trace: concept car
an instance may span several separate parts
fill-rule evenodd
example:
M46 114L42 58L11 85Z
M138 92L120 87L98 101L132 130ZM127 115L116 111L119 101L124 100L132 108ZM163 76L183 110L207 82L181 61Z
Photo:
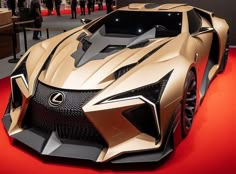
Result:
M24 55L13 71L11 78L11 97L3 119L4 124L9 135L44 155L57 156L90 160L98 162L128 163L158 161L173 151L178 142L189 133L195 112L203 99L211 81L219 72L223 72L226 66L228 54L228 38L229 28L226 21L215 16L210 12L184 4L165 4L161 5L140 3L121 8L107 15L94 20L80 27L39 43L30 48Z

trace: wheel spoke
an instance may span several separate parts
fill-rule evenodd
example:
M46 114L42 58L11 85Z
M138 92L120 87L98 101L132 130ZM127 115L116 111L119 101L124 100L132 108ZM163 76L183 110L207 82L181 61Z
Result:
M189 101L193 101L197 98L196 97L194 94L192 97L188 97L186 100L187 102Z
M194 79L191 83L191 84L188 91L192 91L194 88L195 90L196 82Z
M186 125L189 129L190 128L192 124L192 119L191 119L187 117L185 117Z
M194 116L196 101L196 85L197 85L195 77L192 73L189 78L190 78L189 84L186 91L185 95L184 104L184 113L183 117L186 131L188 132L190 129L192 125L192 121Z
M194 107L188 106L187 105L186 110L189 111L190 114L189 115L186 111L186 113L188 116L193 116L194 112Z

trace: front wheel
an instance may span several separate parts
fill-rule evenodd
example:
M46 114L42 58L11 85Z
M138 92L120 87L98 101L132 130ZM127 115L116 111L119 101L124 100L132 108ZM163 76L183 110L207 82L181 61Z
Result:
M181 122L182 132L182 136L185 137L187 136L192 126L192 124L193 118L195 114L196 104L196 94L197 84L196 77L193 71L190 71L188 74L186 79L184 91L182 105Z

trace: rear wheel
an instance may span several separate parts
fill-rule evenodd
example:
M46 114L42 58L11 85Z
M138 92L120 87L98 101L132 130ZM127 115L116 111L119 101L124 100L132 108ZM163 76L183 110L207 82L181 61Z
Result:
M182 111L181 117L182 129L182 136L185 137L187 136L192 126L192 124L193 118L195 114L196 104L196 92L197 84L196 77L193 71L190 71L188 74L185 84L184 95L183 94Z
M218 73L219 72L220 73L224 72L225 69L227 64L228 59L229 45L229 35L228 33L226 44L225 50L223 55L222 59L219 69Z

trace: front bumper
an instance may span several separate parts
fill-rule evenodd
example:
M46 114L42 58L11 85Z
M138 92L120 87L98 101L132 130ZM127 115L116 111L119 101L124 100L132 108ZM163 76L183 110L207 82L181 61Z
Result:
M166 143L161 148L159 143L158 145L155 138L137 129L137 126L131 124L131 122L122 115L117 114L116 116L111 117L113 110L104 111L102 110L95 112L90 111L86 112L86 116L82 114L83 120L75 118L73 118L73 113L69 113L72 117L68 123L63 117L67 114L60 114L53 108L51 109L55 111L45 111L44 105L47 105L44 100L40 101L37 97L37 89L35 95L31 98L21 126L21 131L14 132L11 136L35 150L41 154L46 155L82 159L98 162L105 162L109 161L115 163L149 162L159 161L173 150L173 142L172 131L170 131L168 138L164 142ZM9 106L3 118L3 122L7 131L9 129L12 122L12 117L10 113L10 106ZM119 124L116 124L119 119L123 119L130 129L119 129ZM73 127L76 122L80 124L80 122L85 123L85 128L70 129L66 130L66 127ZM68 107L73 107L68 110L73 110L74 105L79 103L74 101ZM122 104L119 104L119 114L123 108L127 109L126 104L122 108ZM128 139L123 134L129 131L132 133L127 136L133 136ZM39 96L48 95L52 92L46 92L43 89L44 93ZM107 135L111 136L112 141L107 140ZM74 112L74 117L78 116L78 112ZM104 129L108 129L105 135L103 134ZM138 106L141 104L133 103L134 106ZM78 133L81 131L86 131L82 134ZM105 123L106 127L100 126ZM55 117L54 113L57 113L56 119ZM62 111L59 107L58 109L58 111ZM83 136L85 132L87 135ZM96 122L94 123L94 118Z

